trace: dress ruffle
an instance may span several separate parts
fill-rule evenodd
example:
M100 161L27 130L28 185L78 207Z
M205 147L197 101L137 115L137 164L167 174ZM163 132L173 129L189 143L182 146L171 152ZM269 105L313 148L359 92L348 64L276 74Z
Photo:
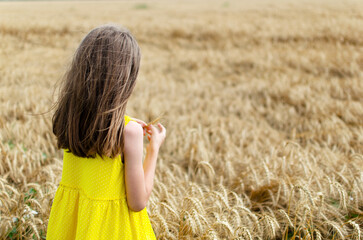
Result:
M154 234L145 208L139 212L130 211L125 198L110 200L99 200L91 199L85 195L81 189L70 187L60 184L57 190L53 203L51 213L52 217L49 222L54 227L47 233L47 239L75 239L79 240L84 239L96 239L100 240L105 239L153 239ZM52 224L51 219L57 222Z

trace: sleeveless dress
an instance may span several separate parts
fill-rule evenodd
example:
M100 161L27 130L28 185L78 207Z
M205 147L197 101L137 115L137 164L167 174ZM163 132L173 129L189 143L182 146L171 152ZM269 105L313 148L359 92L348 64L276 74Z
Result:
M52 205L47 230L47 240L71 240L75 239L79 240L83 239L88 240L137 239L156 239L148 215L146 208L139 212L135 212L128 208L126 196L124 177L124 167L120 155L113 159L104 157L103 161L99 155L95 158L85 158L77 157L64 149L62 177L56 192ZM130 121L130 117L125 116L125 126Z

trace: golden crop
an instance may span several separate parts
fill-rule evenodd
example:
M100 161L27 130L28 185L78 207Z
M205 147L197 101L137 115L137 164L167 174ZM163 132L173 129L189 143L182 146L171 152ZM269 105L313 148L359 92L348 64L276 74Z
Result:
M363 1L344 1L238 1L229 0L201 2L184 1L144 2L0 2L0 239L44 239L51 206L62 172L62 155L56 147L51 125L52 111L44 115L35 115L49 110L56 99L55 85L64 72L77 46L88 31L104 23L115 22L129 28L139 42L142 52L141 67L137 85L128 105L128 115L148 122L164 111L163 122L168 131L157 165L153 192L147 207L154 231L159 239L362 239L363 219Z

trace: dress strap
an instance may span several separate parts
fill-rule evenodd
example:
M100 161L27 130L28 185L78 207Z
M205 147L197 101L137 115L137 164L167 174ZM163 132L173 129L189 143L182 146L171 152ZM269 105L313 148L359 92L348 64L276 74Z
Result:
M126 115L124 115L124 119L125 121L124 125L126 126L128 123L128 122L132 120L130 116Z

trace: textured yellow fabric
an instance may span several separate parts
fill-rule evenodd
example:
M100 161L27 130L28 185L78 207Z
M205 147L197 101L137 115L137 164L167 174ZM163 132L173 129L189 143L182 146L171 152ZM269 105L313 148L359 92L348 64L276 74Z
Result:
M78 157L64 150L62 178L54 198L47 229L47 240L71 240L75 239L79 240L84 239L88 240L133 239L156 239L148 215L146 208L139 212L135 212L129 209L127 204L126 197L124 177L124 167L120 156L113 159L104 157L103 161L99 155L95 158L84 158ZM130 121L130 117L125 116L125 126Z

